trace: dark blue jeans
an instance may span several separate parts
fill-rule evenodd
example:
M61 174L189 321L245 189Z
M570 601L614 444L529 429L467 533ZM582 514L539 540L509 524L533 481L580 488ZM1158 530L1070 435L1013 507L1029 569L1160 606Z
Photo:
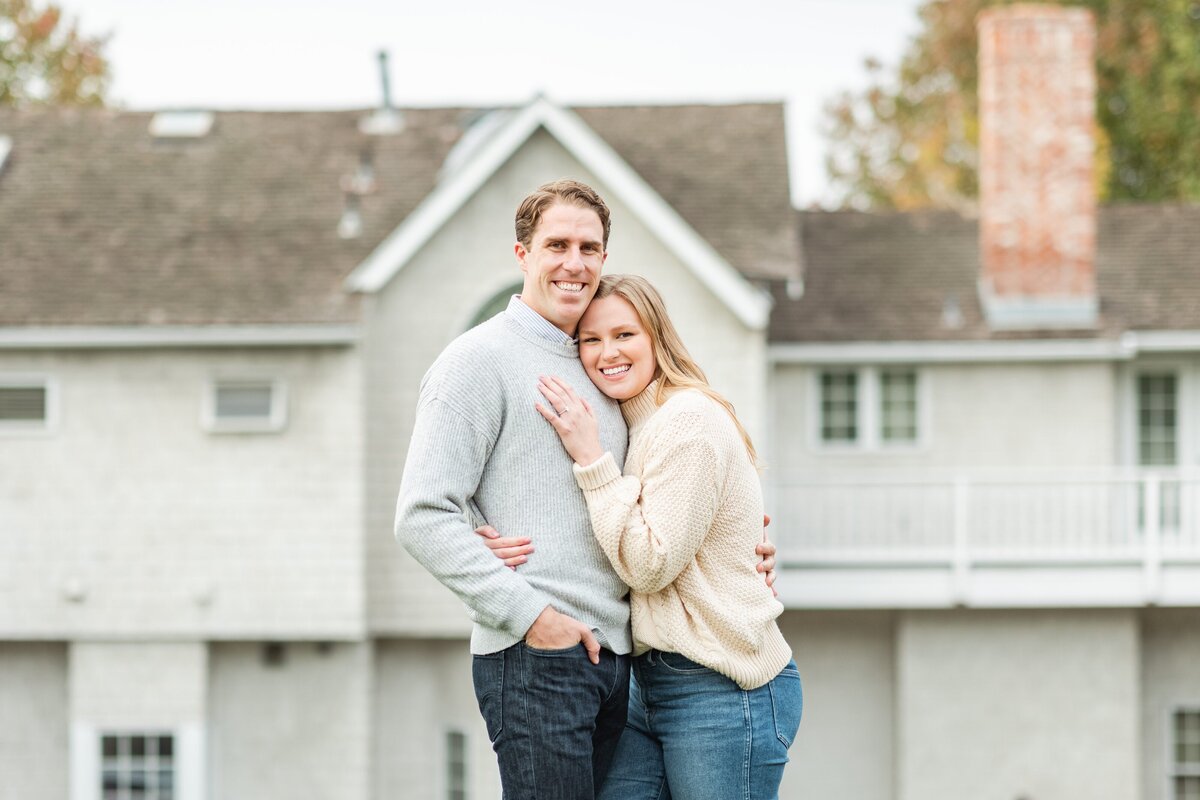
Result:
M755 689L745 691L728 678L681 655L652 650L634 659L628 725L620 741L612 770L598 797L606 800L776 800L788 753L801 721L803 701L801 681L794 662L790 662L773 680Z
M607 774L627 718L630 658L601 649L600 664L593 666L581 644L565 650L541 651L520 642L502 651L473 657L474 690L494 749L497 753L505 800L592 800Z

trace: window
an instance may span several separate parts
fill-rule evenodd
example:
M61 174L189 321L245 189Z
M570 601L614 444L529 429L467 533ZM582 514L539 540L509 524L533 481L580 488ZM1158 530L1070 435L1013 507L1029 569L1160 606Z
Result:
M821 376L821 437L823 442L855 442L858 438L858 375L854 372L823 372Z
M1137 387L1138 421L1138 452L1139 464L1146 466L1174 466L1177 462L1178 444L1177 440L1178 428L1178 379L1174 373L1146 373L1138 376Z
M268 432L282 430L286 420L286 390L282 381L266 380L219 380L211 383L206 393L203 417L204 428L213 432Z
M468 800L467 785L466 736L463 732L456 730L449 730L446 735L447 791L447 800Z
M1178 414L1179 404L1179 378L1174 372L1141 373L1137 379L1137 441L1139 465L1149 467L1171 467L1178 464L1179 442ZM1160 529L1170 531L1179 529L1181 509L1181 485L1177 479L1167 477L1160 481L1159 523ZM1145 503L1144 491L1139 498L1139 518L1144 526Z
M1181 709L1174 712L1172 723L1172 800L1200 800L1200 709Z
M885 370L880 373L881 425L881 437L884 442L912 443L916 441L918 429L917 416L917 376L913 370Z
M921 444L923 407L922 388L918 370L906 367L864 368L832 368L819 371L817 379L816 440L820 447L827 449L873 450L896 448L910 448Z
M522 293L523 283L517 283L507 287L494 295L478 310L466 328L472 328L505 310L512 296Z
M0 431L45 431L51 428L54 400L54 386L44 378L31 378L11 376L0 376Z
M139 733L106 733L101 735L101 800L174 800L176 793L176 777L173 736L169 734L143 732Z

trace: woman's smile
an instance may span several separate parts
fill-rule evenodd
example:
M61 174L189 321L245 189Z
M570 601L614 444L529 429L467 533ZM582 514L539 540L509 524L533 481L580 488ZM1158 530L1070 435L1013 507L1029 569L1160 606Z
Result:
M651 336L643 327L634 307L618 294L592 300L581 320L579 328L579 348L580 358L589 378L609 398L624 400L637 396L653 381L656 371L656 362Z

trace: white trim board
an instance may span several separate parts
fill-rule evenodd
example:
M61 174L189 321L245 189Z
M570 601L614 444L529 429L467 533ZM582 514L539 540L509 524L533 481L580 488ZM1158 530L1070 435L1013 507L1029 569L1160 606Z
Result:
M297 346L345 346L357 343L361 337L358 326L343 324L314 324L310 325L224 325L202 326L86 326L0 327L0 350L77 348L82 349L188 347Z
M1160 331L1148 330L1126 332L1121 339L1121 343L1137 352L1169 353L1178 352L1200 351L1200 331L1181 330L1177 331Z
M543 127L566 149L605 184L747 327L757 331L766 328L772 303L770 296L747 281L722 257L599 136L576 115L538 96L498 129L463 166L441 184L353 271L343 284L348 291L375 293L388 283L438 230L499 170L536 131Z
M0 172L2 172L6 163L8 157L12 149L12 138L8 136L4 136L0 135Z
M777 364L855 364L989 362L1104 361L1130 361L1140 354L1200 352L1200 331L1127 331L1118 339L1050 339L959 341L864 341L809 343L782 342L768 345L768 361Z
M777 364L862 364L962 362L1043 361L1110 361L1131 359L1134 353L1118 342L1079 340L1035 340L1031 341L913 342L860 342L805 344L773 344L768 347L768 361Z

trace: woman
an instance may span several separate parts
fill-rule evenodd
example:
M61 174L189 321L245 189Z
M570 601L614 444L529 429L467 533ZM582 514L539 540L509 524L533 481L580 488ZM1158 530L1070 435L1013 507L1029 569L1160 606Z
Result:
M624 475L600 445L596 419L587 403L561 380L545 376L538 385L548 404L536 405L575 462L575 477L586 498L596 538L621 578L629 584L634 651L629 719L600 800L775 798L802 710L802 686L791 653L774 620L783 609L759 576L753 545L761 539L763 511L754 447L728 402L712 389L678 337L657 291L640 276L605 276L579 325L579 352L587 374L606 396L619 400L631 434Z

